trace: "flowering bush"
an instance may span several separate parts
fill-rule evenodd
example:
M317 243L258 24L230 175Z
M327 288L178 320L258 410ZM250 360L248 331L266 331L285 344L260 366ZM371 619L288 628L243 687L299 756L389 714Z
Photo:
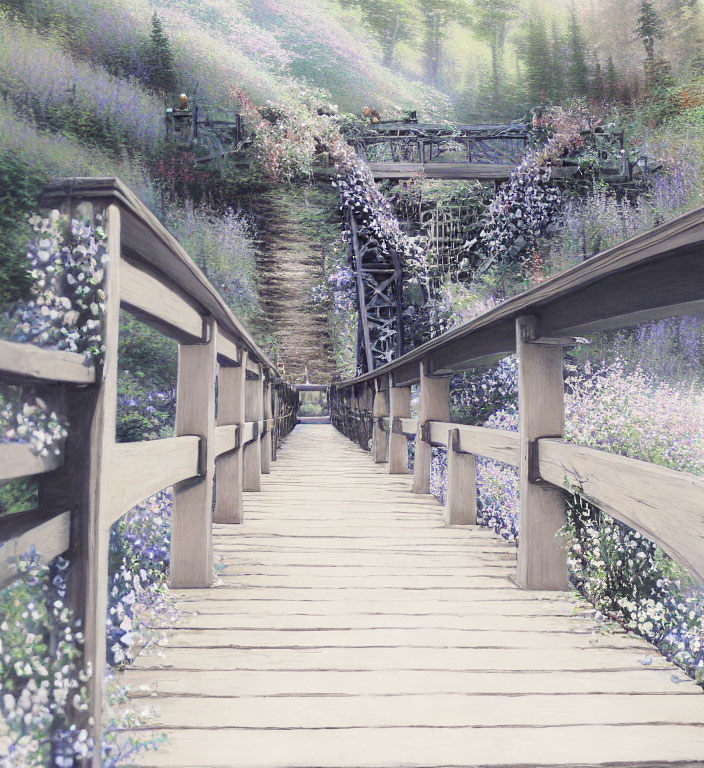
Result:
M104 350L101 334L101 325L105 296L103 288L104 268L107 261L106 236L99 222L95 228L76 219L70 222L55 209L46 219L35 214L30 220L35 236L27 253L32 281L32 298L25 302L20 302L16 310L17 326L14 337L15 341L29 342L58 349L84 353L88 361L101 358Z
M584 109L574 108L570 110L556 108L545 112L538 127L549 130L547 140L540 146L527 154L519 165L511 173L509 181L503 185L488 208L481 237L487 252L488 259L482 266L482 270L492 263L516 261L521 253L524 259L532 257L539 240L546 232L548 227L555 219L563 204L563 195L559 187L552 182L552 167L560 164L563 157L584 144L583 131L591 127L593 118Z
M170 492L162 491L134 507L111 528L109 603L107 622L107 651L109 664L114 667L130 663L139 653L156 649L166 643L166 636L163 630L176 620L178 612L166 586L170 557L171 511L172 504Z
M0 734L0 744L5 743L4 757L0 757L0 765L4 768L41 768L50 764L62 768L71 768L92 753L92 747L87 732L69 724L73 714L87 710L86 682L91 671L80 667L82 637L65 602L68 562L59 558L49 565L43 563L33 554L18 561L19 580L0 592L0 680L3 693L0 703L0 712L8 729Z
M8 400L4 402L0 395L0 442L19 443L28 443L35 454L42 457L47 457L51 454L60 456L64 440L68 435L66 419L48 408L47 404L40 397L34 397L19 408L14 400Z

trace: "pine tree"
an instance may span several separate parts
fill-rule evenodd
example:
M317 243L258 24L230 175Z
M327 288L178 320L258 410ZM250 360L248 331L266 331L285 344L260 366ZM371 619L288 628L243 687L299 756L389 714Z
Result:
M586 47L583 34L578 20L574 6L572 6L569 13L567 39L568 58L567 73L567 83L570 94L576 96L586 96L589 91L589 74L586 56Z
M426 79L435 86L439 83L442 46L443 41L447 35L447 25L453 21L467 20L467 7L466 0L417 0L423 19L423 32L424 64Z
M521 57L525 64L525 78L528 97L532 105L536 106L547 102L550 98L551 80L551 66L550 47L546 31L545 19L535 10L529 17Z
M605 94L607 101L612 102L618 101L619 93L619 81L612 55L608 57L605 86Z
M169 39L156 12L154 12L151 23L152 28L147 49L146 60L148 72L148 80L150 87L156 91L172 95L176 90L176 75L173 55Z
M566 59L564 37L560 29L556 20L553 20L550 47L550 99L555 103L559 103L564 93L565 87L565 61Z
M656 40L662 39L664 35L660 18L653 5L649 0L641 0L638 14L636 33L643 43L646 56L645 64L646 82L651 86L654 84L656 72L655 47Z
M601 104L605 99L606 93L606 86L603 74L601 63L597 61L591 84L591 96L594 101Z
M508 26L511 18L519 6L518 0L473 0L473 17L476 33L488 43L492 58L492 96L495 109L497 108L501 99L504 71L504 48Z
M412 38L415 32L416 12L412 0L342 0L342 5L357 7L361 10L364 22L378 40L382 49L384 66L392 67L396 45Z

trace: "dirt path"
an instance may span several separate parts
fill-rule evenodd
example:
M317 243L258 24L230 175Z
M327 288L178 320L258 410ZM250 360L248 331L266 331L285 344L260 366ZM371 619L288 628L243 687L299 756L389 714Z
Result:
M321 281L323 274L322 248L327 236L334 231L335 199L332 195L323 195L314 189L299 188L291 190L274 190L257 198L253 205L261 238L257 260L259 293L269 334L275 340L279 355L287 374L296 382L304 382L306 367L310 380L317 383L331 380L334 369L326 314L312 305L311 290ZM321 219L327 219L317 228L315 222Z

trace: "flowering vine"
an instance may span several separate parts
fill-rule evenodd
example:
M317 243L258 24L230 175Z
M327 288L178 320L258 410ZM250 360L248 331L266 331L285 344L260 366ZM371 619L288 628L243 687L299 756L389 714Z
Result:
M41 346L85 354L86 362L99 361L104 353L101 331L105 294L103 285L105 266L107 262L106 235L99 220L96 227L74 218L70 221L57 210L53 210L48 217L32 216L29 220L35 235L28 249L29 274L32 278L32 298L20 303L16 310L17 327L14 336L15 341L35 343Z
M24 403L20 409L12 401L0 402L0 442L17 443L27 443L35 454L44 458L50 455L60 455L65 440L68 434L66 419L48 408L47 404L40 397L35 397Z

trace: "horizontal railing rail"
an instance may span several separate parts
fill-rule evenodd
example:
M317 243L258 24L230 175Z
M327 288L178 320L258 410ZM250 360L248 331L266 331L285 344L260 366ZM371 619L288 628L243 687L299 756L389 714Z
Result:
M84 657L91 667L89 720L96 744L100 744L108 575L108 545L111 525L140 502L169 486L173 488L170 582L173 587L209 587L214 581L212 523L243 522L243 490L259 491L261 473L268 473L283 437L295 426L298 394L244 328L177 241L118 179L62 179L47 186L41 204L93 225L100 223L106 233L105 299L102 322L104 357L98 365L86 365L83 355L0 341L0 382L30 387L68 420L68 436L59 454L37 455L30 443L0 443L0 481L35 476L39 479L38 509L0 517L0 587L16 578L16 559L31 549L47 559L65 553L72 560L71 605L84 626ZM178 343L175 434L172 438L119 444L116 440L119 316L122 309ZM92 764L100 766L100 756L96 754Z
M448 455L446 517L449 524L476 524L476 456L486 457L517 467L520 474L520 534L518 552L518 582L527 589L564 589L567 585L565 542L557 535L565 521L564 490L575 492L653 541L704 584L704 478L564 441L564 350L594 332L704 311L704 207L687 214L598 255L367 374L331 386L332 424L366 448L371 444L376 462L388 461L390 473L408 473L408 438L416 440L412 491L429 494L432 446L446 446ZM485 367L513 353L518 353L520 433L455 424L450 419L450 379L457 372ZM411 418L411 386L419 385L418 416Z

